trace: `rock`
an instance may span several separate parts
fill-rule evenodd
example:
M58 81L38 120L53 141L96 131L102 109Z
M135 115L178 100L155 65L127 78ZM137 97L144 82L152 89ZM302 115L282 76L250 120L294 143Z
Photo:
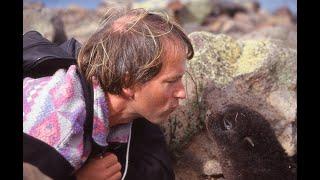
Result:
M277 90L272 92L271 92L267 98L267 102L276 109L280 111L278 112L286 119L288 123L294 122L296 118L296 111L297 105L296 98L296 94L294 91L282 90Z
M222 34L220 35L214 35L208 32L192 32L189 36L193 44L195 51L194 57L188 63L188 69L198 84L197 87L201 88L205 87L207 82L211 79L215 79L215 82L219 85L224 85L228 83L232 80L233 72L235 68L233 64L238 60L236 59L240 56L241 50L239 45L235 40L228 36ZM225 51L222 49L227 49Z
M226 22L225 22L220 31L222 33L229 34L233 33L237 33L244 34L253 30L254 29L254 25L252 23L248 23L235 20L230 20Z
M257 1L247 1L243 3L243 5L245 8L247 12L253 13L257 13L260 9L260 3Z
M51 24L52 23L54 30L53 39L52 37L52 42L56 43L57 44L61 44L67 40L67 38L64 27L64 24L60 16L53 16L50 20Z
M226 15L221 15L217 17L215 17L207 18L205 24L206 22L208 28L205 30L207 31L215 33L222 33L230 35L234 33L236 33L242 35L251 31L255 29L255 19L245 13L236 13L236 15L232 18Z
M111 8L120 8L127 9L127 10L132 8L133 4L133 0L102 0L98 5L96 9L96 14L97 12L98 16L103 17L106 12Z
M225 22L222 26L220 32L225 33L232 31L236 31L237 29L236 30L236 25L235 21L231 20L229 20Z
M23 3L23 9L26 10L24 9L29 9L40 10L45 7L44 3L42 2L34 2L30 0L31 1L28 1L24 0Z
M261 24L266 26L268 25L271 26L283 25L287 26L291 26L293 23L291 17L285 16L273 16L267 20L264 24Z
M41 172L38 168L28 163L23 162L23 180L53 180Z
M83 23L79 24L66 24L66 28L67 36L69 37L73 37L79 41L80 43L84 43L98 28L99 26L99 24L98 20L93 20L89 22L88 20L84 20Z
M278 137L278 139L282 144L282 146L285 150L287 154L291 157L296 155L297 153L297 132L296 121L293 122L288 124L286 127Z
M291 125L296 121L296 89L297 67L297 51L288 47L279 45L278 41L249 39L245 40L236 40L228 36L221 34L217 35L206 32L194 32L189 35L194 46L195 52L195 57L188 62L188 70L197 84L200 103L204 103L203 110L208 111L209 114L218 112L229 104L239 104L247 106L263 115L268 120L275 131L277 137L281 144L289 155L293 155L296 151L296 132L295 127ZM282 134L286 131L293 133L288 136L291 133Z
M244 24L248 26L253 26L252 30L255 29L256 26L263 21L266 17L260 16L262 17L259 17L259 13L251 13L253 12L245 13L239 12L238 14L237 12L233 19L235 21L241 24ZM250 31L246 31L246 33L248 32Z
M85 8L76 4L71 4L66 8L66 12L68 12L70 14L75 14L73 15L77 14L81 14L83 16L88 10Z
M35 30L39 32L46 38L51 41L52 41L54 32L54 29L50 19L58 13L54 10L47 8L43 8L37 9L27 8L23 10L23 33L25 33L32 30Z
M256 13L250 13L251 18L253 18L255 23L256 23L257 28L265 26L271 26L269 25L268 25L264 22L268 21L268 19L272 18L272 14L271 14L267 11L263 9L259 9Z
M187 24L193 24L199 27L199 25L196 21L196 18L192 13L187 7L185 3L184 5L180 0L173 0L168 3L166 8L167 8L169 14L173 16L176 21L181 25L184 26Z
M203 31L207 29L207 27L203 26L199 26L199 24L192 22L188 23L185 23L181 25L185 31L187 35L188 34L189 34L195 31Z
M71 38L73 37L82 43L92 34L97 29L99 22L99 17L94 10L89 10L76 5L71 5L65 9L53 9L44 7L40 9L36 9L28 8L28 6L25 7L23 13L23 33L31 30L35 30L39 32L46 38L51 41L55 41L59 43L63 42L67 37Z
M214 18L210 17L206 18L205 25L210 25L214 28L212 28L211 32L224 33L230 35L234 33L239 33L237 34L243 35L252 31L276 26L281 26L286 27L290 29L294 29L294 25L293 16L288 13L281 13L281 11L277 14L272 15L267 12L263 10L253 11L249 10L244 12L240 11L235 13L232 17L227 15L228 18L223 17L225 14L220 15Z
M248 13L238 12L240 13L236 13L233 19L236 21L243 23L250 24L254 23L251 21L253 21L249 14Z
M173 1L169 1L167 5L167 8L173 11L178 11L182 10L185 6L180 0L171 0Z
M213 14L216 15L226 15L230 17L234 17L235 14L239 12L247 12L247 9L241 4L236 2L228 1L216 1Z
M163 129L168 143L171 149L178 149L187 144L191 137L203 128L204 114L208 109L214 113L230 103L237 103L246 105L262 113L271 123L276 132L277 137L290 155L294 154L296 148L294 135L295 129L290 124L294 122L296 117L296 50L279 45L272 40L236 40L226 35L221 34L217 35L206 32L194 32L189 35L194 46L195 50L194 58L188 61L187 70L191 76L188 74L184 77L187 93L187 98L175 112L170 115L170 120L162 124ZM292 128L292 136L282 135L286 128Z
M206 132L207 131L202 131L194 136L188 144L184 147L183 151L178 160L174 164L175 178L183 180L185 179L192 180L203 179L200 177L206 176L217 175L221 175L222 173L221 167L219 163L216 158L214 150L213 145Z
M273 14L276 16L284 16L289 17L290 20L293 20L294 18L293 14L289 8L285 6L281 7L275 10L275 12Z
M77 5L70 5L65 9L60 9L60 14L64 23L68 25L73 24L71 25L76 25L80 23L85 22L89 19L90 19L92 15L91 16L90 10L89 10Z
M218 160L210 160L206 162L205 161L203 168L203 173L206 175L210 175L208 176L213 175L222 174L222 172L221 167L219 162L216 161Z
M208 24L209 28L207 29L211 32L212 32L216 33L221 31L222 27L223 26L225 22L229 21L232 19L229 16L225 15L221 15L217 17L213 17L210 19L207 18L207 22L206 23Z
M165 137L171 151L172 152L178 151L186 145L194 135L204 128L204 113L201 106L200 101L200 97L196 91L196 84L190 76L187 73L183 78L186 90L187 98L181 101L179 107L169 116L169 120L161 124Z
M65 30L68 37L72 37L78 40L79 42L84 43L97 29L101 20L102 16L99 16L98 13L93 10L85 9L81 7L75 6L70 6L66 9L62 9L60 13L65 26Z
M188 10L192 15L194 17L194 21L198 23L198 24L202 24L203 23L205 18L211 13L215 5L212 1L208 0L190 0L186 3L186 7Z
M215 5L213 1L207 0L189 0L185 1L179 0L173 0L168 2L166 9L167 9L170 15L174 16L178 23L182 25L189 24L195 24L198 26L206 22L206 18L212 11Z
M283 26L284 25L281 26L269 27L261 29L256 30L244 35L238 39L244 40L249 39L264 39L281 40L284 46L291 48L297 49L297 32L296 27L291 27ZM281 43L280 41L278 44Z
M280 26L284 26L291 27L296 25L295 18L290 11L291 10L284 10L287 8L285 8L282 10L276 11L276 13L272 15L271 15L265 11L260 10L257 14L258 16L261 20L260 20L257 28L260 29L267 27Z
M132 7L133 9L140 8L144 8L144 9L153 11L158 10L156 11L161 10L165 10L167 6L168 2L168 0L150 0L146 1L135 1L132 3Z

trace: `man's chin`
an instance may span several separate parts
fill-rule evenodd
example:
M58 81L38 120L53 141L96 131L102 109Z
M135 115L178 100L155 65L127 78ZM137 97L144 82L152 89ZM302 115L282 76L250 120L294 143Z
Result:
M152 118L148 119L151 123L155 124L159 124L158 125L169 120L169 116L168 115L164 117Z

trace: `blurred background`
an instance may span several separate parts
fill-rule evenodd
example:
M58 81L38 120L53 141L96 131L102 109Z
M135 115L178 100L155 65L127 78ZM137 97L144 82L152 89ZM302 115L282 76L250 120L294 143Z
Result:
M188 33L199 30L204 30L216 33L226 33L235 37L259 29L274 26L293 26L289 28L295 28L296 24L297 6L296 0L89 0L23 0L23 33L32 29L37 30L50 40L53 40L55 34L61 34L65 33L67 38L74 37L83 43L95 30L101 17L109 6L122 6L128 8L137 8L141 7L151 10L156 10L165 11L169 14L175 17L178 22L185 28Z
M95 9L103 0L89 0L91 1L83 0L24 0L24 2L40 2L44 3L47 7L64 8L70 5L75 4L76 4L85 8ZM282 6L286 6L295 14L296 14L297 8L297 0L258 0L256 1L260 3L261 7L271 12ZM140 2L147 1L149 0L136 0L136 2ZM228 0L230 1L237 2L241 2L241 0ZM181 2L186 2L189 0L181 0ZM171 1L169 0L162 0L166 2Z

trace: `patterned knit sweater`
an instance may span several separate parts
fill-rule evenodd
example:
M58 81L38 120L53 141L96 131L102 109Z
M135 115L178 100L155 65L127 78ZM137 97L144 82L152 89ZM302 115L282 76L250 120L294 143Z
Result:
M44 77L36 79L30 78L24 78L23 83L23 132L28 134L48 144L53 147L76 169L80 168L87 158L90 153L91 149L85 149L83 139L83 129L86 115L85 102L81 85L80 80L76 72L76 66L72 64L67 71L63 69L58 70L53 76ZM109 142L127 142L131 129L131 123L109 128L108 116L108 110L104 92L97 81L93 81L94 107L94 113L92 139L98 144L102 146L107 146Z

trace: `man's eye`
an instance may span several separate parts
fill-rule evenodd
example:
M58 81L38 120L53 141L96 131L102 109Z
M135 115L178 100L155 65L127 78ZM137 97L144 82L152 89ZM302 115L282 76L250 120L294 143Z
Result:
M177 78L176 80L169 80L166 82L170 83L174 83L177 82Z
M177 78L167 80L166 82L169 83L175 83L181 80L182 78L182 76Z

